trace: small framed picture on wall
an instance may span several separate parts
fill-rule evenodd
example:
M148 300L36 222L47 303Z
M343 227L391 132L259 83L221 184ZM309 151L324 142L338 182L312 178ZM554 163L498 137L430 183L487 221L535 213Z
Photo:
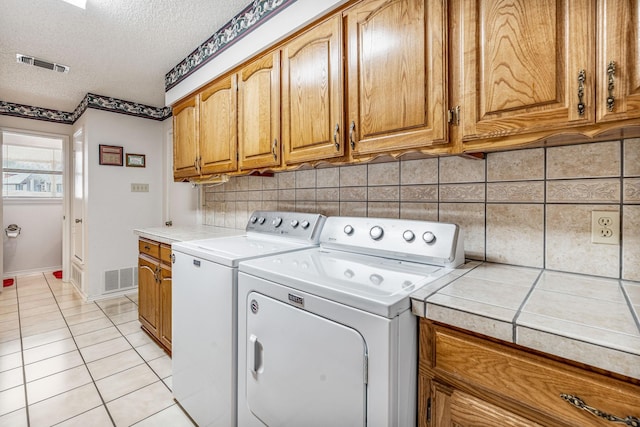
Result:
M106 165L123 166L123 146L114 146L99 144L99 165Z
M146 156L143 154L137 154L127 153L126 156L126 166L129 167L140 167L144 168L145 166Z

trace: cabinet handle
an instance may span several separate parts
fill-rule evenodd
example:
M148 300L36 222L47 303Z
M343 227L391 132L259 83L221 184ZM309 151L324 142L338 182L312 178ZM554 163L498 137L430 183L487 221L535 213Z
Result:
M351 149L355 149L354 133L355 131L355 123L353 120L350 125L349 136L349 138Z
M623 418L600 411L600 410L587 405L583 400L576 396L565 394L564 393L559 396L572 405L579 409L584 410L593 415L611 422L624 424L631 427L636 427L640 426L640 418L629 416Z
M579 116L583 116L585 112L585 105L583 101L584 93L584 83L586 79L586 73L584 69L579 71L578 78L578 101L577 108Z
M272 144L272 153L275 161L276 159L277 161L277 150L276 152L277 146L277 138L275 138Z
M144 248L147 252L148 251L150 250L150 246L149 245L145 245Z
M339 128L339 124L337 123L336 123L333 137L334 143L336 150L338 150L340 149L340 145L337 139L338 137Z
M615 99L613 95L613 91L615 86L614 77L616 69L614 61L610 61L607 68L608 82L608 96L606 100L607 106L607 111L612 112L614 108Z

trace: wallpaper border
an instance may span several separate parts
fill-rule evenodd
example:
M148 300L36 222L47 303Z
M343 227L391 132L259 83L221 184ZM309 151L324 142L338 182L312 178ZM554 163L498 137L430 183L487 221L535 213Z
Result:
M165 91L168 91L202 66L214 58L279 12L297 0L256 0L248 6L221 28L166 74L165 79Z

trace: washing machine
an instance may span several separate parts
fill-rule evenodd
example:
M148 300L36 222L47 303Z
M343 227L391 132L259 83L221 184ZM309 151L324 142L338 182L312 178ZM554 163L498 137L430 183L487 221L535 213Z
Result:
M416 425L417 375L417 318L410 312L410 293L450 272L464 262L462 233L457 225L432 222L369 218L329 217L322 230L319 247L245 261L239 264L238 297L238 426L243 427L263 426L276 427L307 427L346 426L392 427Z
M172 358L173 378L172 391L175 400L200 427L214 426L225 427L236 425L236 395L237 327L236 323L237 291L237 268L240 261L268 255L300 250L318 245L320 232L326 217L317 214L263 211L256 211L251 215L246 227L246 234L240 235L177 243L172 246L173 264L173 286L172 307L173 327Z

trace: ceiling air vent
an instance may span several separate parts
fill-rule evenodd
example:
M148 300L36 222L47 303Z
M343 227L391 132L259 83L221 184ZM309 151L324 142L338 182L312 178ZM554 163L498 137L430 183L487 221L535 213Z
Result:
M59 72L64 73L69 73L69 66L49 62L29 56L20 54L16 54L17 62L25 64Z

